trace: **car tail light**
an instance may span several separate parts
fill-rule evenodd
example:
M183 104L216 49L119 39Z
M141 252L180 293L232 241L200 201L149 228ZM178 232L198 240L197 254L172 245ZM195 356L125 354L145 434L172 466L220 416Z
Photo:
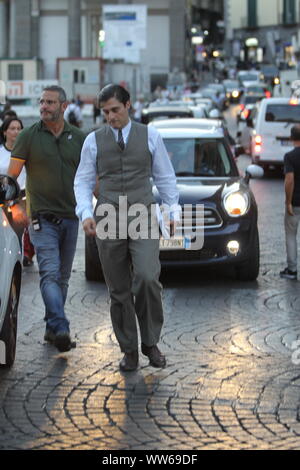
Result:
M260 135L256 135L254 139L255 146L254 147L255 152L258 153L261 151L262 141L262 137Z
M268 90L266 90L265 93L266 98L270 98L271 96L271 92Z
M243 112L243 116L246 120L249 116L250 112L248 109L244 109Z

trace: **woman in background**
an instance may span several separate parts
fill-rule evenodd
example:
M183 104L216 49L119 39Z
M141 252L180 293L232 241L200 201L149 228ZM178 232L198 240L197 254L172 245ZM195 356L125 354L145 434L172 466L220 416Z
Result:
M2 144L0 146L0 174L6 174L10 163L11 151L18 135L23 128L22 122L17 116L13 116L5 119L0 129L0 135ZM19 229L17 235L21 238L23 232L23 266L29 266L33 264L34 248L30 241L29 235L27 227ZM21 197L25 199L25 190L26 172L24 167L18 178L18 182L21 190Z

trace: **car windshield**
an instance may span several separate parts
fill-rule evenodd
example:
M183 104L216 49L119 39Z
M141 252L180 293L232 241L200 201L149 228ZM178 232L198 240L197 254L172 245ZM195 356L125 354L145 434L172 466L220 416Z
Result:
M269 122L299 122L300 110L300 105L278 104L267 105L266 111L265 120Z
M261 71L265 74L271 73L276 74L278 73L278 69L275 67L271 65L269 66L265 66L261 67Z
M263 93L265 88L263 85L253 85L247 88L247 93Z
M235 176L237 175L235 166L231 157L227 151L223 141L219 140L191 138L163 138L170 158L177 176L193 176L216 177Z
M246 74L240 75L240 80L245 81L257 81L257 75L255 74L248 73L250 74Z
M239 86L239 85L238 81L229 81L225 80L223 83L226 89L227 88L235 88L233 87L238 88Z
M193 112L191 111L173 111L175 112L169 111L171 112L167 111L166 112L162 111L159 111L155 112L150 112L142 118L142 119L144 123L148 123L154 120L163 120L167 119L184 118L188 118L193 117Z

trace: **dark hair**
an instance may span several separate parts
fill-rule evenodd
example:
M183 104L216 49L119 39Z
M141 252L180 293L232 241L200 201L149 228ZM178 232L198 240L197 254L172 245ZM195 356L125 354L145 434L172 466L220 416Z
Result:
M59 95L59 99L60 103L67 101L67 98L65 90L61 87L56 85L50 85L52 86L48 86L43 89L43 93L45 91L57 92Z
M130 102L130 95L128 91L123 87L119 85L112 84L108 84L110 85L107 85L101 90L99 94L98 101L99 105L103 102L107 102L108 100L112 98L116 98L117 100L125 105L129 100Z
M5 142L5 138L4 133L9 127L12 121L17 121L20 123L21 127L22 130L24 126L22 122L18 117L10 117L6 119L5 120L2 124L1 128L0 129L0 143L1 143Z
M291 129L291 140L296 141L300 141L300 125L294 125Z
M14 111L9 109L5 111L3 111L2 116L3 121L11 117L17 117L17 113Z

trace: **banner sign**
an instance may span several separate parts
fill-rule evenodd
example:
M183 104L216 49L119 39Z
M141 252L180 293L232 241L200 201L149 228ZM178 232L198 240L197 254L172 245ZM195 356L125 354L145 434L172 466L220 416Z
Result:
M103 49L103 58L109 60L121 59L129 63L140 63L140 50L146 48L147 42L147 5L137 5L133 4L127 5L121 5L103 5L103 28L105 32L105 43Z
M58 85L58 80L36 80L34 81L10 81L6 82L6 96L10 99L30 99L39 98L43 90L46 86Z

